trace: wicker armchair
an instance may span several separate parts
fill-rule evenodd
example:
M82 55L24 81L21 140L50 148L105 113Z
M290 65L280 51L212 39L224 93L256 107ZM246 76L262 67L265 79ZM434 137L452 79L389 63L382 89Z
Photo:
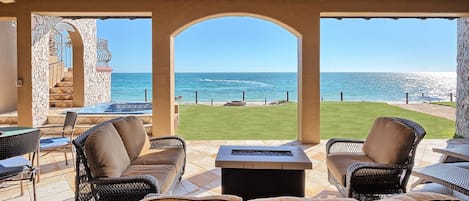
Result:
M407 183L413 167L415 154L417 146L426 133L424 129L418 124L412 121L400 118L381 117L376 119L366 140L330 139L327 143L326 147L328 174L329 182L337 187L337 188L344 196L354 198L360 200L370 200L379 199L383 194L405 193Z
M121 176L122 177L95 177L92 172L89 165L89 161L86 155L85 147L85 143L87 139L95 130L104 125L111 123L118 119L114 119L109 121L99 124L83 133L72 142L75 147L76 153L76 176L75 180L76 184L75 196L75 200L79 201L86 200L109 200L118 201L139 200L149 193L163 193L161 189L161 185L157 179L153 176L149 175ZM156 138L150 139L150 149L161 149L180 148L184 150L184 154L186 153L186 146L184 140L175 136L167 136L169 137ZM184 155L184 163L181 170L177 173L177 179L180 180L184 172L186 159Z

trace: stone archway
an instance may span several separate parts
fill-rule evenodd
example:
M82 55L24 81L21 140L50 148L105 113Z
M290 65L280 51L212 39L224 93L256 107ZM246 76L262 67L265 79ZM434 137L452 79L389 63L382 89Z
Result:
M83 106L84 100L84 82L85 78L84 73L85 72L84 65L84 41L81 33L82 29L80 26L82 21L63 19L59 17L38 15L32 15L32 25L31 29L32 35L32 75L34 75L32 78L32 120L33 126L38 126L43 124L47 118L49 107L49 46L49 42L51 31L57 24L64 24L70 28L66 30L70 36L72 42L73 54L74 75L73 82L74 91L73 97L80 101L75 106Z
M85 89L84 80L85 75L84 58L84 49L83 40L80 31L73 24L69 23L74 29L73 31L67 30L71 40L73 53L72 59L73 67L73 107L79 107L84 106L85 100L85 96L84 87Z
M83 82L84 78L83 51L83 41L79 30L75 27L73 23L65 22L58 22L51 31L49 43L50 52L49 61L49 81L50 88L57 84L59 84L58 88L53 90L53 92L49 95L56 96L49 99L58 102L50 104L51 106L60 107L84 106L84 87ZM66 80L72 82L72 86L69 86L68 83L59 83L64 77L67 72L63 70L66 66L73 69L73 80ZM70 46L70 49L73 55L67 55L66 46ZM71 57L71 61L66 61L66 57ZM67 101L73 101L71 102L65 102Z

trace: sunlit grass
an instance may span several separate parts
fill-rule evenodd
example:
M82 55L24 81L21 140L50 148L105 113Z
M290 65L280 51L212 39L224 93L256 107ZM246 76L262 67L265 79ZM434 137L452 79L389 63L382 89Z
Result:
M220 106L192 105L180 105L180 126L176 133L189 140L216 140L253 139L296 139L297 125L297 105L293 103L283 105L271 106L236 107ZM323 102L321 105L320 121L321 135L321 139L327 139L339 137L360 139L365 138L372 123L378 116L393 116L407 118L420 123L427 130L427 138L439 139L444 138L451 138L454 134L454 121L404 109L384 103L352 102Z

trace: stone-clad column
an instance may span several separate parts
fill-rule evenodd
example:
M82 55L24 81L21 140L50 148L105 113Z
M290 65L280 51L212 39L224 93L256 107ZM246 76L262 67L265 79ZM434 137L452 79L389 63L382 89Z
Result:
M457 42L457 95L457 99L456 122L456 134L465 138L469 138L469 109L468 111L469 103L469 17L465 17L463 18L459 18L457 24L457 35L458 33Z

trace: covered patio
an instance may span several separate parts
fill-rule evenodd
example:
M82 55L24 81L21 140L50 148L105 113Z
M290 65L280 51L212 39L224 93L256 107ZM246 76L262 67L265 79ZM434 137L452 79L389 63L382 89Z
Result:
M204 20L222 16L253 16L271 21L285 28L298 38L298 106L297 139L304 144L318 144L320 139L319 118L320 94L320 47L320 18L363 18L384 17L397 19L409 17L420 18L443 18L458 19L458 80L456 133L461 136L469 136L469 122L465 109L469 103L468 82L465 78L469 76L468 29L469 4L463 0L442 1L434 0L393 1L385 2L370 0L356 0L292 1L292 2L264 0L246 1L202 0L172 1L133 1L119 0L110 2L106 1L87 1L76 3L51 0L36 2L20 0L16 1L4 1L0 6L0 19L14 19L17 24L17 106L19 126L40 126L48 109L47 105L40 102L40 95L33 87L36 65L33 61L32 40L32 15L55 16L74 19L79 18L106 18L113 17L136 18L143 17L152 19L152 66L153 78L152 82L153 106L153 136L161 136L174 135L174 66L174 38L187 27ZM81 90L90 89L90 83L80 83ZM84 96L84 105L91 103L90 97Z
M297 141L188 141L188 153L187 172L174 191L174 195L191 195L195 196L221 194L220 177L220 169L213 166L218 146L226 144L237 145L301 145L313 163L313 170L306 171L306 197L338 197L338 191L327 181L327 170L325 162L325 140L320 140L320 41L320 18L409 18L449 18L458 20L458 41L457 70L458 80L456 122L456 134L469 139L469 116L466 111L469 104L469 12L469 4L464 0L441 1L437 0L397 0L393 1L359 0L286 1L282 0L177 0L173 1L157 0L153 1L137 0L92 1L88 0L77 2L54 0L33 1L17 0L0 3L0 19L16 20L17 26L17 95L18 126L36 127L43 123L43 115L48 109L36 101L38 97L33 86L36 65L33 61L32 26L31 15L56 16L67 18L106 18L110 17L131 18L152 18L152 60L153 120L152 135L156 137L175 135L174 124L174 53L173 49L175 36L191 25L206 19L222 16L253 16L274 22L288 30L298 38L298 104ZM64 166L62 153L53 153L43 158L42 177L37 189L38 200L73 200L74 179L75 173L72 166ZM447 146L447 140L424 140L418 148L414 167L421 167L438 162L441 155L433 152L432 148L443 148ZM0 189L0 197L10 200L32 200L32 191L28 183L28 194L19 198L17 185ZM84 105L89 102L85 96ZM409 185L416 179L411 178Z

